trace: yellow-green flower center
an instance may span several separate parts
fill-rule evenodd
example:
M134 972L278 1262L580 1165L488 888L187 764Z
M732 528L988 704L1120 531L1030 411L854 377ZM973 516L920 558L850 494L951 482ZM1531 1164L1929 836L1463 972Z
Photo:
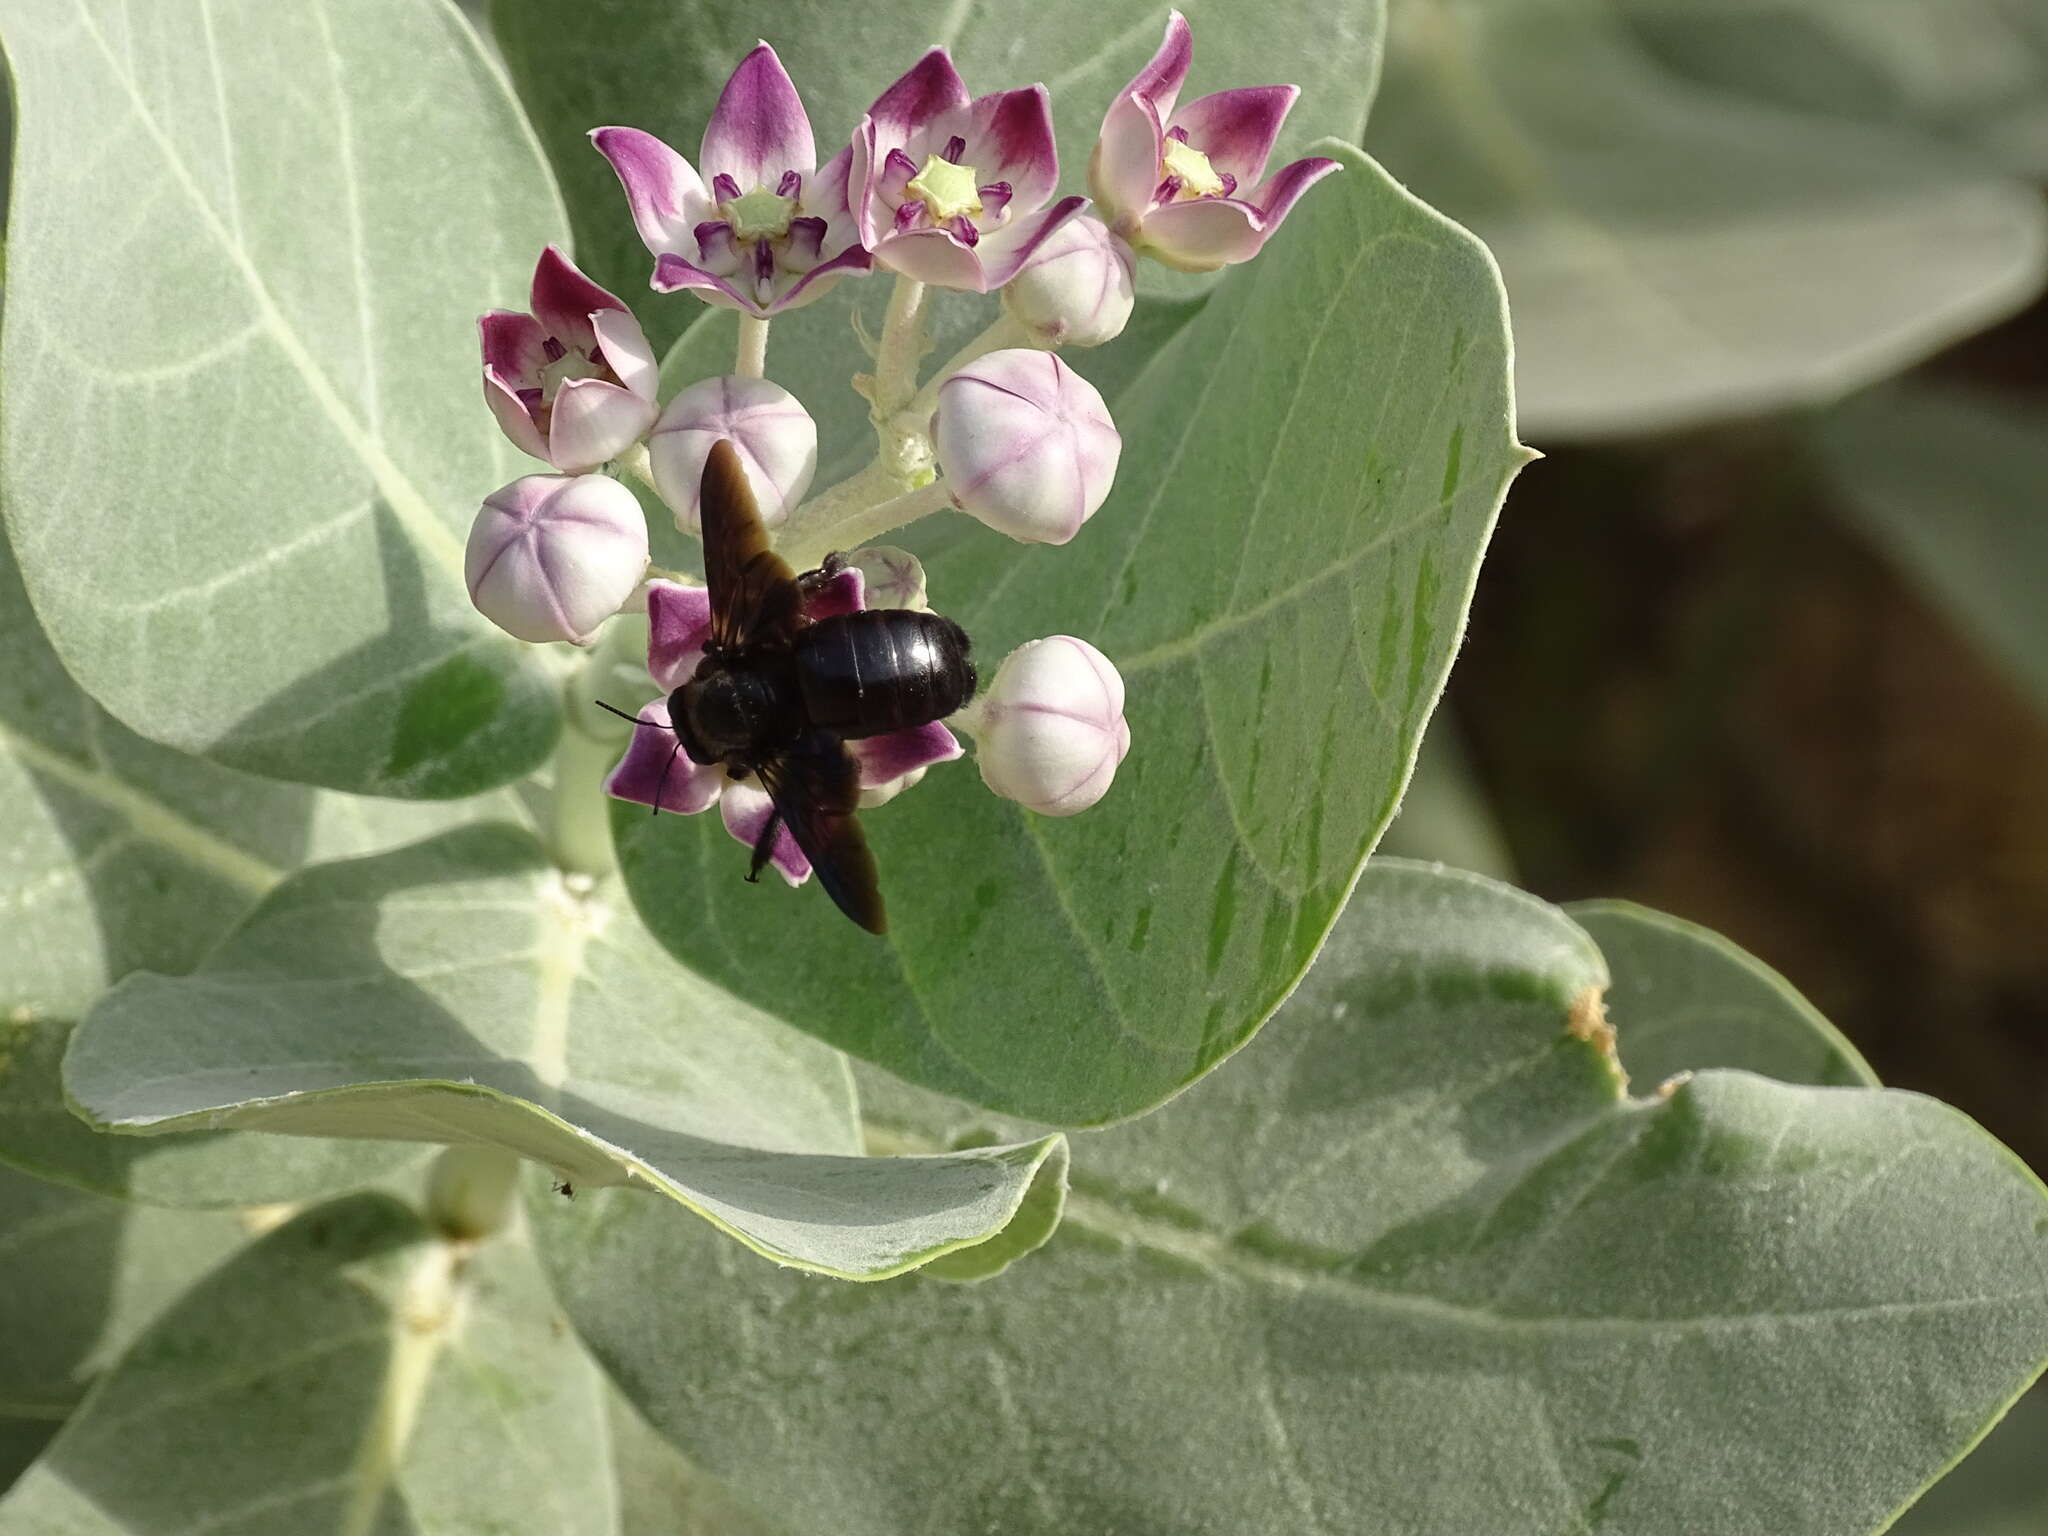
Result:
M983 210L977 187L977 174L974 168L953 163L935 155L928 155L920 171L907 185L908 197L923 201L933 222L942 223L963 215L978 216Z
M798 207L798 199L779 195L764 186L757 186L750 191L723 204L720 209L730 224L734 238L743 242L786 237Z
M1177 179L1181 185L1175 200L1186 200L1222 194L1225 190L1224 182L1212 166L1206 154L1181 140L1169 138L1166 142L1161 165L1166 176Z

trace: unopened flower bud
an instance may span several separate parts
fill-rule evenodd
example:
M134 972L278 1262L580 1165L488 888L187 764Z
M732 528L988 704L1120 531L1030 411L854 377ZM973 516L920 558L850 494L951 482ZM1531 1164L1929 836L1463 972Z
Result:
M1123 332L1134 307L1134 257L1129 247L1099 220L1083 214L1058 228L1001 291L1006 310L1040 345L1092 347L1114 339Z
M1092 645L1071 636L1056 636L1027 643L1006 657L971 719L981 777L993 792L1043 814L1066 817L1090 807L1106 793L1131 741L1123 712L1125 686L1115 667Z
M647 527L637 499L624 485L603 475L530 475L501 488L485 501L469 533L465 562L467 587L476 608L504 631L526 641L583 641L633 596L649 562Z
M1000 532L1022 542L1064 544L1107 498L1120 453L1121 441L1099 392L1054 355L1034 348L988 353L945 380L939 391L933 431L937 454L954 504Z
M879 609L928 610L926 578L921 564L914 555L897 547L884 545L860 548L848 557L848 564L863 576L864 606Z
M814 421L790 392L765 379L725 376L702 380L680 392L663 411L649 439L650 468L657 491L676 516L678 528L694 534L701 531L699 496L704 466L713 443L722 438L732 441L767 527L780 526L808 491L816 467L817 431Z

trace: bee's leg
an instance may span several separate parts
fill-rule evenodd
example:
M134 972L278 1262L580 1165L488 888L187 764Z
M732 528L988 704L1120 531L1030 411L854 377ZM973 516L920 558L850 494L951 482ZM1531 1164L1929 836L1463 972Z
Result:
M848 568L850 561L845 551L833 551L826 554L817 568L802 574L798 579L800 587L807 596Z
M781 825L781 817L779 811L772 813L764 825L753 846L749 872L746 877L747 883L757 883L761 872L771 857L776 837Z

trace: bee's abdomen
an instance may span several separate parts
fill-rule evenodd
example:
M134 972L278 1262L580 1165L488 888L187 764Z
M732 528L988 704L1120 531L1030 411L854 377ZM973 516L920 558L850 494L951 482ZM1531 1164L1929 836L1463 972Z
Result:
M797 644L798 676L811 723L851 739L923 725L953 713L971 697L977 684L968 638L957 624L941 615L911 610L868 610L823 620L803 630Z

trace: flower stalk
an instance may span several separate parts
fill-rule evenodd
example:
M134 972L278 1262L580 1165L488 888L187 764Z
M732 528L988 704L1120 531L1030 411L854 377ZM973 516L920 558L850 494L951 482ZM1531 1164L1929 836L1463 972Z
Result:
M771 319L742 312L739 317L738 337L734 369L735 375L745 378L765 378L766 356Z

